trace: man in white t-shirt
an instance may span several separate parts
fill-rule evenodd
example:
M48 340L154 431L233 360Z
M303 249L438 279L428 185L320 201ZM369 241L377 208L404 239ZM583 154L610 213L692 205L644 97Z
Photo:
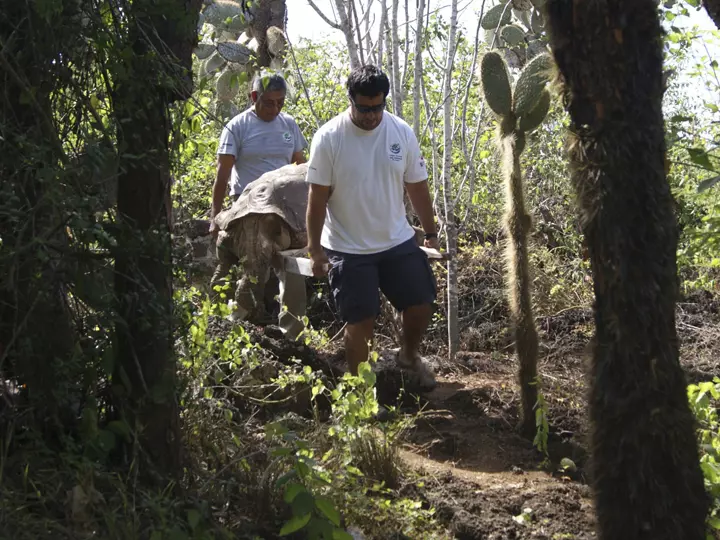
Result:
M403 337L397 360L403 366L417 369L424 385L434 387L435 379L419 357L418 348L431 318L432 304L436 298L436 282L426 256L416 243L414 230L407 220L402 196L405 188L425 232L425 246L438 249L438 244L433 208L427 182L428 175L416 136L408 124L396 116L384 111L389 88L388 77L375 66L367 65L352 70L347 82L350 107L321 127L313 137L308 165L307 181L310 185L307 215L308 247L315 276L325 275L325 264L331 266L328 275L333 295L342 319L347 323L345 334L346 355L350 372L357 374L358 365L368 358L368 342L372 340L374 322L380 311L379 288L402 315Z
M281 75L260 73L253 82L251 96L253 106L234 117L223 127L217 151L217 172L212 191L212 205L210 215L210 231L216 239L218 232L214 218L221 210L228 190L233 201L237 199L247 185L265 173L292 163L301 164L306 162L304 151L308 144L292 116L282 112L287 90L286 82ZM304 315L306 302L305 282L303 276L287 275L284 290L279 290L280 304L288 307L288 312L280 312L279 326L293 337L297 335L301 326L297 317ZM267 286L278 287L277 280L272 280L272 284L268 281ZM266 276L253 276L262 281ZM216 275L213 282L224 277Z

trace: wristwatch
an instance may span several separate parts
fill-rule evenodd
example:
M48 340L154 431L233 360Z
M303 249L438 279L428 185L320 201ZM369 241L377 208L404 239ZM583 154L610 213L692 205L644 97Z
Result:
M424 238L427 240L434 238L437 238L437 233L435 232L431 232L433 233L426 233L424 234Z

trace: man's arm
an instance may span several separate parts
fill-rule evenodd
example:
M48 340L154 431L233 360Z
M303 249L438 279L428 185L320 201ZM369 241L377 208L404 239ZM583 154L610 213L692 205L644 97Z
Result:
M423 181L410 183L406 182L405 184L408 196L419 219L422 227L426 234L433 234L437 232L434 216L434 211L427 181Z
M230 176L235 162L235 156L227 154L218 154L216 178L212 190L212 203L210 217L212 229L212 223L215 216L222 211L223 203L225 199Z
M307 158L306 160L304 149L296 152L292 153L291 162L292 163L299 165L307 162Z
M309 184L308 205L306 215L306 225L308 237L308 249L311 254L322 252L321 241L321 236L326 216L327 203L329 198L330 191L330 187L317 184Z

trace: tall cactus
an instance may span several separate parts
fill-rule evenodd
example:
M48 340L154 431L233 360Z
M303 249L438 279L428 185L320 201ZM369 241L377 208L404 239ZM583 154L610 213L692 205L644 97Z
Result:
M503 226L506 237L505 257L506 255L508 297L514 329L515 345L519 362L519 379L522 401L522 414L519 427L524 434L531 436L535 430L534 410L538 394L535 382L537 374L538 337L534 322L531 302L527 239L531 226L531 219L526 210L520 157L526 143L526 134L540 126L547 115L550 105L550 95L546 87L549 80L552 63L550 56L546 54L535 57L520 74L514 88L511 88L507 64L497 51L490 51L483 56L480 68L481 83L486 102L498 119L497 141L502 161L505 186L505 211Z
M249 85L259 70L268 67L277 72L283 68L287 40L284 32L286 9L286 0L207 0L200 16L200 32L204 37L193 52L200 62L199 73L200 79L214 79L216 88L215 114L223 120L231 117L239 112L234 100L242 88L250 89Z

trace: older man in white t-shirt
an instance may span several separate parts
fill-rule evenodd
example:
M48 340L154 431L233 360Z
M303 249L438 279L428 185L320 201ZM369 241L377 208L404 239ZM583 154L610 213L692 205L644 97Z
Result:
M306 162L304 151L308 144L292 116L282 112L287 90L286 82L281 75L261 73L254 81L251 96L253 106L234 117L224 126L220 138L217 153L217 172L212 192L212 205L210 215L210 231L215 238L219 232L213 218L222 210L229 184L229 193L233 201L237 199L247 185L265 173L292 163L300 164ZM280 290L280 303L287 306L289 310L280 314L279 326L293 337L297 335L301 327L297 318L305 313L306 296L304 279L300 276L288 275L284 290ZM217 275L214 279L225 277ZM265 279L264 275L256 278Z
M357 375L358 364L368 359L368 342L372 339L375 320L380 311L379 288L402 315L403 330L402 345L397 359L400 364L418 370L425 385L434 386L434 379L417 352L422 338L429 323L436 294L436 282L426 256L416 243L414 230L406 218L403 194L405 188L425 232L425 245L438 249L438 244L432 204L427 182L428 174L416 137L409 125L396 116L384 111L389 85L388 77L375 66L368 65L352 70L347 82L350 107L321 127L313 138L308 165L307 181L310 185L307 215L308 247L315 275L323 275L325 266L329 261L329 282L341 317L347 323L345 335L346 354L349 370Z

